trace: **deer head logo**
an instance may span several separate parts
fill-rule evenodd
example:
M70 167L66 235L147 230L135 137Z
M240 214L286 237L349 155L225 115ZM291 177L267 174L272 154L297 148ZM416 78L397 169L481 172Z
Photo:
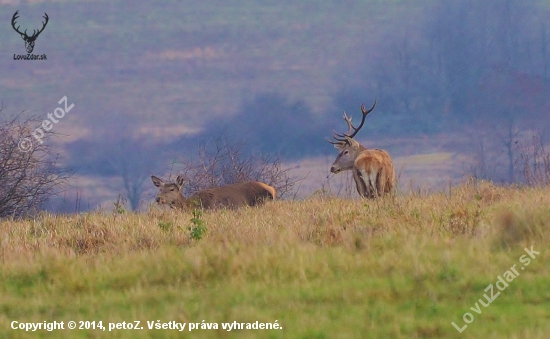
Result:
M23 33L19 29L20 25L19 27L18 25L16 29L16 21L19 17L18 15L18 11L16 11L13 16L12 19L11 23L14 30L21 35L22 38L25 42L25 46L27 53L32 53L34 48L35 41L41 32L43 31L47 24L49 19L48 15L46 13L43 17L45 20L45 22L42 22L43 26L40 30L33 30L33 34L30 36L27 35L27 31L26 29Z

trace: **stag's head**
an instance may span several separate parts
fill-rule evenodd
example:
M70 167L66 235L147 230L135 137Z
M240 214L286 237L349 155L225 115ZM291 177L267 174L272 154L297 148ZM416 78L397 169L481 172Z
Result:
M49 19L48 15L46 14L42 17L46 20L42 22L43 26L40 30L33 30L33 34L30 36L27 35L27 29L22 33L19 29L20 26L15 27L16 21L19 17L18 14L18 10L13 15L11 23L14 30L21 35L22 38L25 42L25 46L27 53L32 53L34 48L35 41L42 31L43 31L47 24Z
M362 121L358 127L353 126L352 121L351 123L352 118L347 116L345 112L343 113L343 117L348 126L348 132L340 134L336 133L333 136L335 141L327 140L339 150L339 153L331 167L331 172L336 174L344 170L350 170L353 168L355 160L361 151L366 150L361 144L353 139L354 137L363 126L367 115L373 110L376 104L376 99L373 105L369 110L366 110L363 104L361 105L362 117Z
M154 185L159 188L159 193L157 194L156 201L159 205L168 205L173 208L178 207L182 204L184 199L180 192L182 188L184 183L184 179L182 176L178 176L175 183L166 182L159 178L155 176L151 176Z

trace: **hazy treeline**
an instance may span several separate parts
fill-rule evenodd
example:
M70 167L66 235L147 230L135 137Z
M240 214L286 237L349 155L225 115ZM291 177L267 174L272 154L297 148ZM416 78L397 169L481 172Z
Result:
M345 78L356 79L335 99L345 108L364 97L364 91L378 95L381 110L392 119L387 123L395 126L390 130L397 134L409 132L421 132L426 133L466 126L506 123L510 119L540 126L541 119L546 117L550 102L547 98L550 90L549 74L550 60L548 53L550 24L547 19L550 9L543 7L544 1L530 1L490 0L486 1L464 0L459 1L439 0L431 3L426 8L422 19L390 32L383 42L375 48L368 46L362 68L348 71Z

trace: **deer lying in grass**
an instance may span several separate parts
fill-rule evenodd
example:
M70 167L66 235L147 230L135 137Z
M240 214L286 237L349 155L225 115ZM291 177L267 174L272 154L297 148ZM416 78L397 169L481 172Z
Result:
M198 191L188 198L185 198L180 192L184 184L184 180L182 176L178 176L175 183L165 182L161 179L155 176L151 176L154 185L159 188L159 192L156 198L156 202L161 205L168 205L173 208L188 210L195 208L213 209L222 208L235 208L243 206L254 206L262 204L268 199L275 199L276 193L275 188L262 182L250 181L232 184L220 187Z
M351 122L351 118L344 113L344 119L348 125L348 133L336 134L332 137L337 141L330 141L340 152L332 165L330 169L332 173L338 173L344 170L352 170L354 179L358 193L363 197L371 198L375 198L391 192L393 190L395 179L395 173L391 157L385 150L375 149L367 149L358 142L353 139L356 134L362 127L365 121L366 116L375 108L376 100L370 110L366 110L363 104L361 110L363 115L360 125L356 128Z

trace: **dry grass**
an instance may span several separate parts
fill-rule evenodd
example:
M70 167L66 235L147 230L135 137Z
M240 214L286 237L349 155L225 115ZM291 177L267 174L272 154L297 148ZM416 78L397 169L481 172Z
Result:
M454 187L450 191L431 194L414 193L373 201L358 199L354 200L319 196L300 201L277 201L258 208L243 208L235 211L225 210L204 213L203 217L209 231L204 242L215 244L228 244L243 246L272 246L284 243L288 246L312 245L324 247L342 246L348 250L362 249L359 243L368 244L373 236L392 235L428 236L435 239L452 239L458 236L485 238L488 233L500 232L503 238L512 237L514 241L527 240L543 236L542 228L550 203L549 189L513 188L498 187L484 182ZM121 214L85 213L77 215L57 215L43 214L32 219L19 221L11 220L3 221L0 230L2 240L0 257L4 262L24 258L30 259L46 254L56 254L64 256L94 255L101 253L116 255L155 249L168 245L185 247L198 246L189 237L191 214L153 207L146 214Z
M525 312L542 312L550 300L550 293L542 288L550 283L550 270L546 264L550 258L550 218L550 188L499 188L488 183L471 183L441 193L400 195L376 201L354 200L317 196L301 201L277 201L258 208L244 208L234 211L223 210L205 213L202 217L208 231L200 241L190 238L191 214L154 208L147 213L107 215L96 213L64 216L42 215L31 220L3 221L0 226L1 291L13 296L0 306L5 311L0 323L5 332L13 318L62 320L75 315L112 321L134 318L192 321L278 320L286 326L284 332L270 332L273 337L360 337L366 330L374 337L414 338L433 337L459 337L450 323L461 321L462 314L482 296L485 287L517 261L524 248L534 245L541 253L510 291L503 292L502 303L484 309L484 317L477 319L460 337L490 335L511 338L526 333ZM535 339L550 334L550 328L530 319ZM60 306L61 301L70 298L85 300L90 305ZM122 337L149 336L144 332L118 334ZM234 332L239 337L255 337L254 332ZM57 309L55 318L43 312L49 307ZM30 295L39 298L39 306L31 306ZM202 332L206 337L217 337L220 332ZM550 320L550 312L538 318ZM130 302L138 308L122 306Z

